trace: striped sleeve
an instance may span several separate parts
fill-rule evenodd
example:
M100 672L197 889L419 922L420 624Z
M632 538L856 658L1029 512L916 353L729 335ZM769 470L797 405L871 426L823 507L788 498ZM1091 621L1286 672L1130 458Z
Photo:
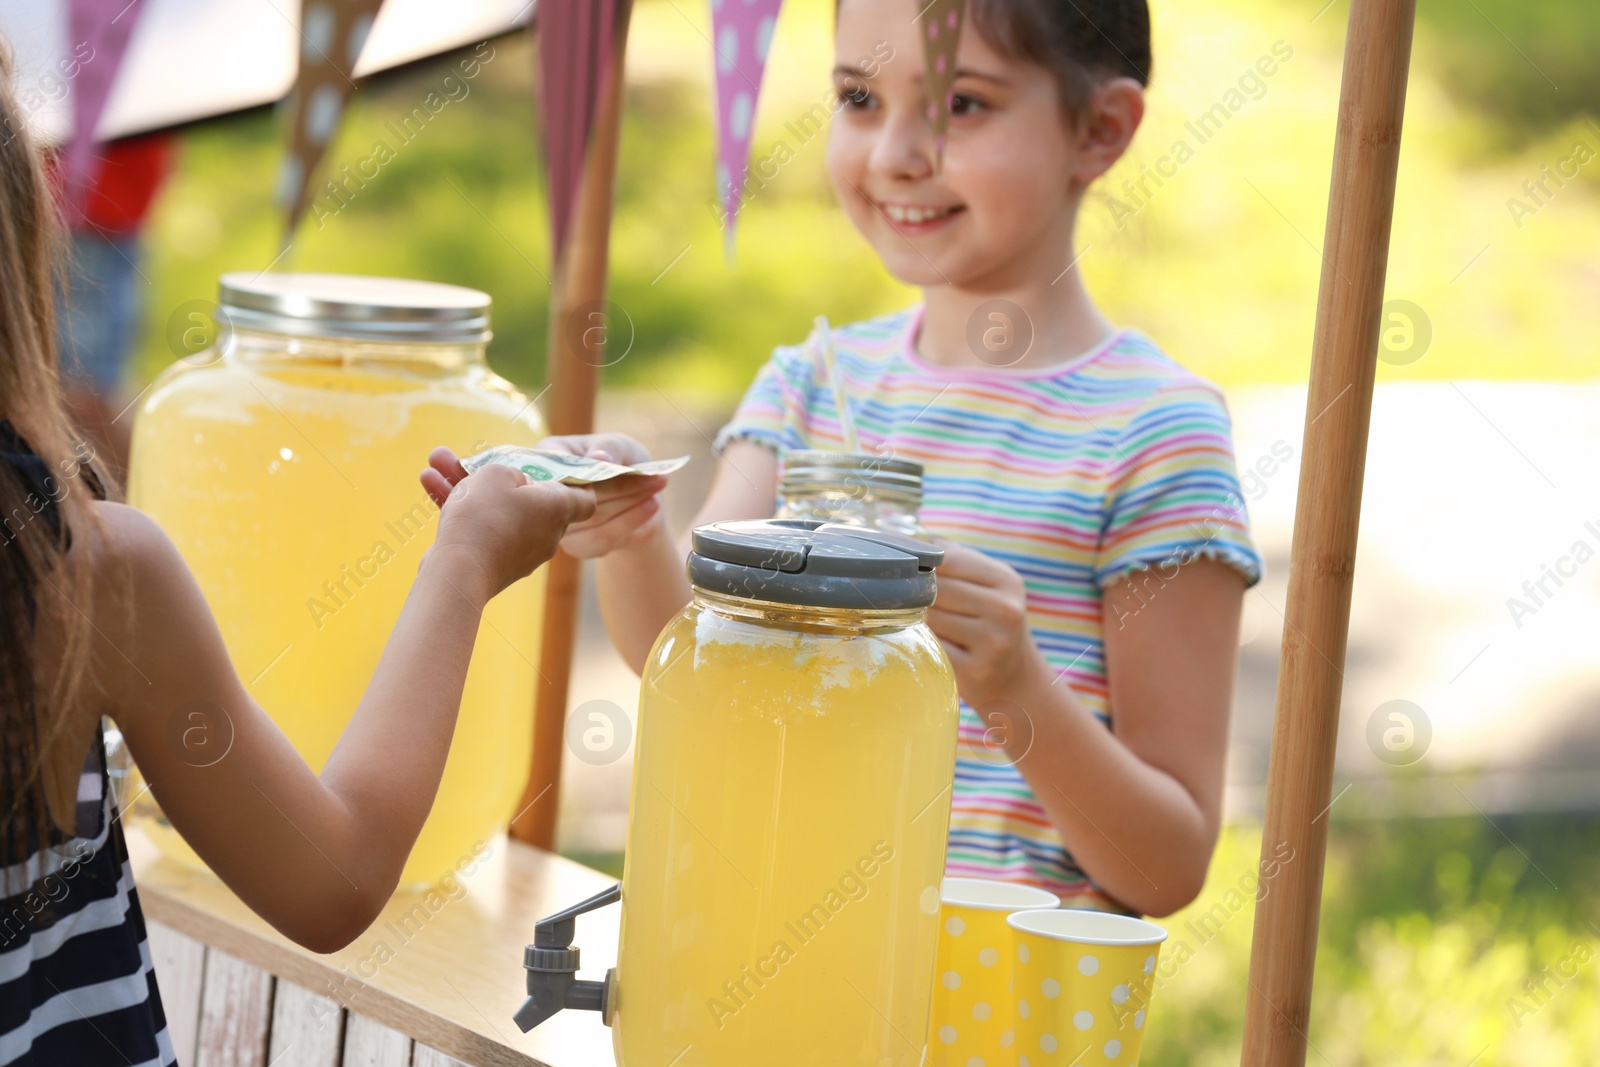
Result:
M813 380L813 365L803 346L779 346L757 374L730 421L717 435L713 447L719 453L734 441L747 440L760 444L780 454L789 449L804 447L804 428L807 417Z
M1248 534L1248 521L1231 444L1231 423L1221 396L1207 384L1191 378L1162 390L1130 420L1119 438L1108 480L1108 495L1095 567L1095 580L1102 587L1146 568L1160 568L1170 578L1178 566L1200 557L1217 559L1239 570L1249 587L1261 579L1261 559Z

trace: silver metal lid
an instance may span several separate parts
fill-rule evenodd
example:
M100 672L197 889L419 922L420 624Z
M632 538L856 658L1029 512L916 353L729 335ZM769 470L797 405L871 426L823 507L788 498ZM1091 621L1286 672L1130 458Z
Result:
M877 491L895 491L914 494L920 498L923 488L924 466L914 461L884 457L869 453L822 450L791 450L784 454L780 492L786 496L838 485Z
M222 276L219 285L220 318L233 328L299 336L344 338L370 342L479 344L489 341L490 296L480 291L452 285L416 280L335 274L231 272Z

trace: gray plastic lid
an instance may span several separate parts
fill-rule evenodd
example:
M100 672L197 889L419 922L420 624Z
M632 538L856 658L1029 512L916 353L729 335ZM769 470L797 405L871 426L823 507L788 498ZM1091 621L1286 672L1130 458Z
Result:
M337 274L254 272L243 271L224 274L219 283L220 318L236 328L297 336L341 338L379 343L408 343L479 344L488 342L491 298L481 291L453 285L416 280Z
M933 569L942 562L944 551L920 540L876 529L807 520L772 519L711 524L694 529L687 576L696 588L738 598L802 606L856 610L900 610L926 608L934 601L936 585Z

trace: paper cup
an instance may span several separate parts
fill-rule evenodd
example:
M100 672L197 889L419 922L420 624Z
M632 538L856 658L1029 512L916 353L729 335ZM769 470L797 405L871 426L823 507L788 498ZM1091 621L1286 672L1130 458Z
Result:
M1045 890L1011 883L953 877L943 879L937 961L928 1045L928 1063L933 1067L1009 1067L1015 1060L1012 1008L1012 936L1005 923L1008 915L1019 910L1057 907L1060 899Z
M1014 971L1015 1054L1017 1067L1130 1067L1137 1064L1159 948L1168 932L1151 922L1120 915L1066 909L1025 911L1008 915Z

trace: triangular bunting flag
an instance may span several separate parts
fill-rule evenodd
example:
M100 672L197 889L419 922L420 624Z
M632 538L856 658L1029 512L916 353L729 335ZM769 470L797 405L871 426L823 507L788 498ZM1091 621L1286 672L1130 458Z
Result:
M549 179L549 205L553 263L559 268L571 223L600 92L605 84L615 47L616 27L628 0L539 0L533 26L538 45L541 132Z
M715 70L718 159L715 173L717 190L722 197L725 249L731 259L736 218L744 198L756 103L782 0L712 0L713 49Z
M299 61L295 87L283 104L288 152L279 169L276 203L285 211L284 245L288 244L309 202L310 179L339 125L355 86L351 77L383 0L302 0Z
M950 116L951 89L955 79L957 50L964 17L965 0L932 0L919 16L923 42L926 68L926 84L929 97L929 118L934 130L937 157L941 160Z
M70 40L88 48L90 58L80 64L72 86L73 134L67 148L65 174L69 202L79 209L90 178L97 142L95 134L126 52L132 33L145 4L141 0L69 0L68 15Z

